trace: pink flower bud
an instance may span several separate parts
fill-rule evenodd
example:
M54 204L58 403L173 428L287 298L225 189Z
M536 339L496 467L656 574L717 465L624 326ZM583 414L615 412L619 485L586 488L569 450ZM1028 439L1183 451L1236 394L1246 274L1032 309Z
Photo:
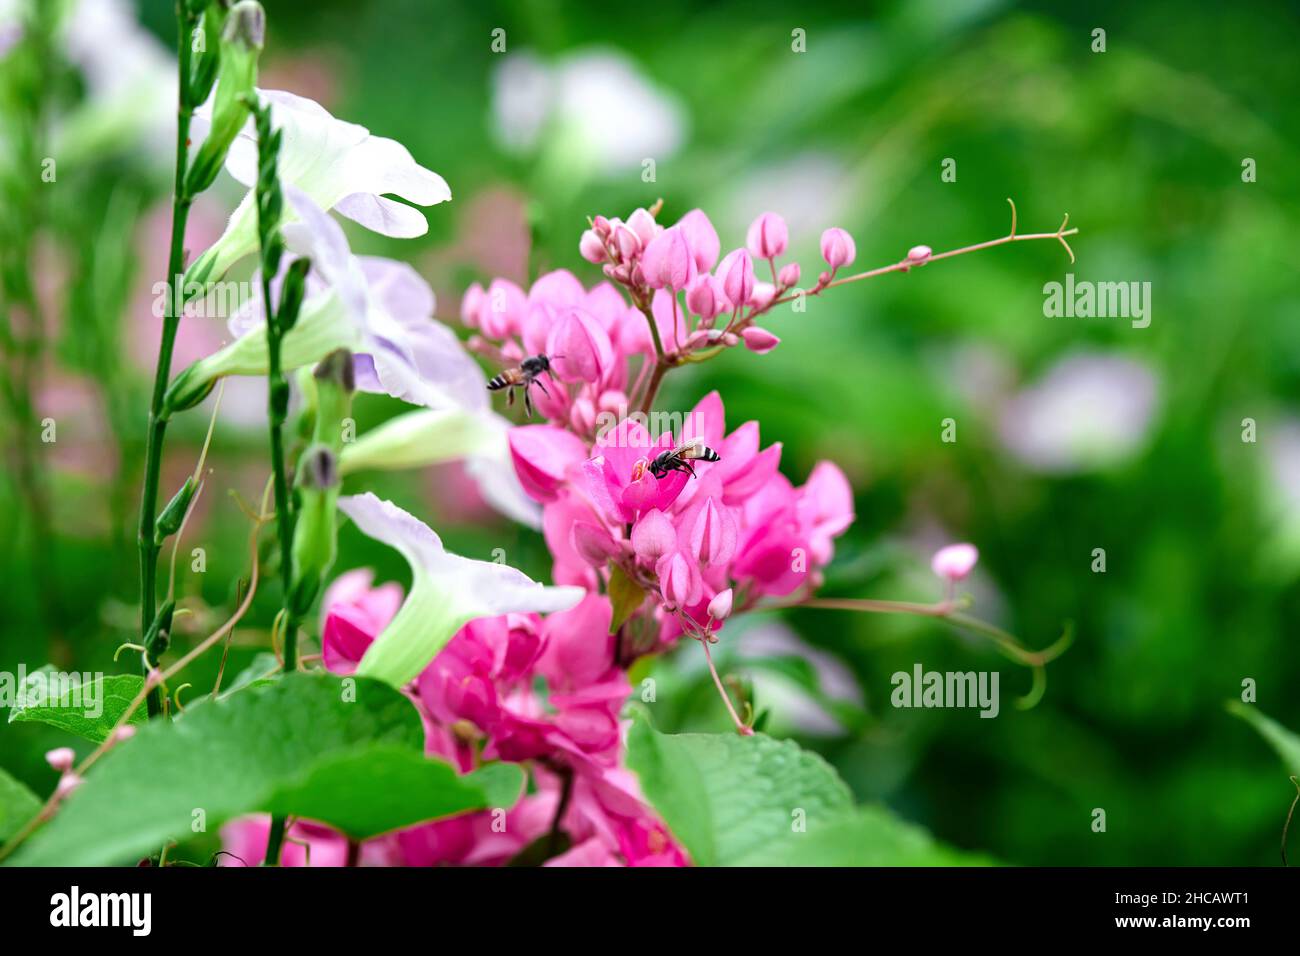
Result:
M930 247L923 245L919 245L910 249L907 255L908 262L914 265L920 265L925 263L932 256L932 251Z
M70 747L59 747L46 752L45 757L46 761L52 769L60 773L65 773L71 770L75 759L75 752Z
M576 522L571 529L571 541L575 550L586 561L596 567L601 567L619 550L612 537L605 529L589 522Z
M719 266L718 272L723 284L723 293L733 308L747 304L753 293L755 278L752 258L747 250L741 249L729 253Z
M113 736L116 742L120 743L130 739L136 735L137 728L129 724L124 724L115 731Z
M649 245L659 232L660 228L651 214L643 208L637 208L629 218L627 225L639 238L643 247Z
M580 381L593 383L600 380L613 363L613 350L607 334L597 321L584 310L572 307L565 310L546 338L546 349L557 377L566 382Z
M526 295L520 287L511 281L498 278L493 280L486 291L484 303L479 310L479 326L485 335L491 338L500 339L520 330L528 304Z
M633 528L631 538L634 550L638 557L653 563L677 547L677 535L671 521L659 509L651 509L645 513Z
M620 415L626 411L628 403L628 397L625 392L617 389L609 389L602 393L599 400L599 411L604 412L614 412Z
M83 783L83 778L70 771L63 774L56 787L55 793L56 799L62 800L72 793L73 791Z
M613 242L618 252L619 258L625 262L634 258L640 254L643 248L643 244L639 236L626 225L620 224L613 229Z
M720 251L720 241L717 233L707 215L701 209L693 209L680 219L675 228L681 229L691 251L698 272L709 272L717 262Z
M730 615L733 605L733 592L732 588L727 588L714 596L708 605L708 613L713 620L718 621L724 620Z
M570 410L570 423L574 430L580 434L589 434L595 429L596 413L593 401L588 397L581 395L575 400Z
M719 507L714 498L710 496L694 510L689 522L688 541L690 553L696 557L702 567L719 567L730 561L735 552L737 540L737 530L735 521L729 509Z
M762 354L772 350L781 341L778 337L763 328L750 326L744 329L741 334L743 340L746 347L755 353Z
M791 262L782 267L778 274L778 284L783 288L788 288L797 285L801 276L801 270L798 263Z
M611 225L609 220L602 215L598 215L593 218L592 222L593 230L601 237L607 237L611 230Z
M695 264L688 244L681 230L677 226L664 231L654 238L644 251L640 264L647 286L656 289L666 288L676 292L686 287L696 274Z
M833 270L850 265L856 257L856 250L854 240L846 230L835 226L824 231L821 238L820 247L823 258L829 264Z
M686 299L687 308L693 313L705 319L712 319L725 309L726 303L721 283L716 277L706 274L700 274L687 290Z
M476 328L479 324L479 315L485 301L485 294L481 285L475 282L467 288L462 298L460 312L462 324L468 328Z
M659 559L656 570L659 578L660 588L666 607L673 609L687 607L698 602L702 598L703 584L698 568L680 551L676 551Z
M583 232L579 246L580 253L584 259L592 263L597 264L604 262L606 258L606 252L603 241L592 229Z
M746 246L753 256L760 259L772 259L785 253L788 243L788 230L784 219L776 213L766 212L754 220L747 232Z
M767 308L776 296L776 287L769 282L756 281L753 292L749 301L750 305L757 309L763 309Z
M974 545L967 543L948 545L933 555L931 566L933 571L937 576L953 582L958 581L966 577L974 567L978 559L978 551Z

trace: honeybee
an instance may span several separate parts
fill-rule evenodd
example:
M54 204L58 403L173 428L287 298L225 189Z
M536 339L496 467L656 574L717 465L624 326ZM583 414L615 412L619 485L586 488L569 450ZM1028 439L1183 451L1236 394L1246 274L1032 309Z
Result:
M522 388L524 406L529 419L533 414L530 389L535 384L549 397L549 392L540 378L543 373L550 374L551 370L550 358L544 354L538 354L524 359L518 366L506 369L489 381L486 387L492 391L507 389L507 405L512 407L514 400L514 388Z
M720 456L712 449L704 445L702 438L696 437L683 442L673 449L659 454L649 465L649 471L657 478L663 479L670 471L688 471L692 478L697 477L691 461L696 460L708 462L720 461Z

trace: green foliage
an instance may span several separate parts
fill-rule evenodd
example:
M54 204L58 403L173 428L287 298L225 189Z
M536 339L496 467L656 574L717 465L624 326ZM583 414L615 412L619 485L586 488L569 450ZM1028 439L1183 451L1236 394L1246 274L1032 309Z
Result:
M1251 724L1258 732L1275 750L1285 766L1288 774L1300 776L1300 736L1294 733L1261 712L1254 705L1233 701L1228 704L1229 711Z
M449 766L423 757L423 730L416 710L401 694L374 680L291 674L278 681L197 707L171 722L152 721L132 739L110 751L52 821L21 848L12 861L19 865L103 865L128 862L170 840L191 836L200 817L208 830L234 817L257 811L291 814L325 822L358 839L432 819L495 805L510 806L520 791L522 778L517 766L491 767L462 778Z
M102 742L116 725L121 716L136 698L144 684L143 678L135 675L99 675L87 686L68 690L57 698L10 709L9 722L39 722L56 727L96 743ZM131 716L130 723L140 725L146 721L145 708L141 707ZM53 667L42 669L54 674ZM95 702L93 707L87 706L89 701Z
M787 740L781 742L760 733L747 738L734 734L659 734L643 716L634 722L629 741L629 764L639 777L645 795L698 866L843 865L933 865L977 861L935 844L921 829L897 820L881 807L855 807L848 787L822 758Z
M41 802L31 790L0 768L0 845L10 838L37 813L41 806Z

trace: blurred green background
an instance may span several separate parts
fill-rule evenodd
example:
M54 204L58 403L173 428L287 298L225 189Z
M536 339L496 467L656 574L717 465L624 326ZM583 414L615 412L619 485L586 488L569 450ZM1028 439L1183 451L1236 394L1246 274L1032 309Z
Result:
M948 842L1022 864L1273 864L1293 789L1274 754L1222 705L1254 679L1261 710L1300 730L1300 406L1300 304L1294 267L1300 132L1300 18L1293 3L1091 4L932 1L872 4L480 2L425 0L264 0L269 16L261 85L294 90L404 145L451 184L454 202L428 210L429 235L402 243L350 229L354 250L409 258L438 290L440 318L455 323L463 287L499 274L523 282L547 268L571 268L589 285L601 276L576 253L587 215L623 215L662 196L666 222L700 205L732 248L765 209L785 214L806 281L818 271L817 236L831 224L853 232L861 268L893 262L919 242L941 251L1005 234L1012 196L1022 232L1054 231L1068 211L1077 265L1053 241L1012 245L840 289L770 323L783 345L762 358L742 350L669 377L660 407L686 409L711 388L723 392L730 428L755 417L797 483L821 457L837 460L856 488L858 521L840 543L824 594L928 601L939 597L927 560L937 545L967 539L980 547L975 611L1040 648L1073 620L1076 644L1050 668L1046 699L1028 713L1010 706L1030 678L982 641L929 621L808 610L726 631L726 669L752 678L758 708L771 707L771 727L822 751L863 799L881 799ZM43 191L30 250L5 235L11 302L30 261L48 356L28 369L34 419L55 418L58 442L36 445L8 411L0 505L0 670L52 662L82 670L114 670L113 649L134 636L136 563L133 535L149 378L148 289L164 272L167 146L69 139L57 186ZM247 564L246 528L230 489L252 501L265 479L264 420L257 388L231 393L209 459L216 471L178 564L177 589L193 608L181 644L219 621ZM549 573L541 537L501 522L473 501L457 468L355 480L424 515L456 551L485 558L498 546L534 577ZM889 676L920 662L929 670L1000 670L1003 708L993 721L968 710L894 710ZM1044 283L1075 280L1151 282L1152 323L1044 316ZM693 658L660 663L660 729L726 728ZM0 764L44 794L55 782L40 754L67 738L34 724L0 725ZM192 469L207 422L198 414L181 417L169 434L166 494ZM233 643L227 679L265 645L277 595L268 586ZM808 676L737 656L749 638L820 663L820 693L797 692ZM381 577L404 579L402 559L345 528L341 566L373 565ZM42 78L51 112L72 112L88 97L83 81L53 58ZM212 241L240 192L225 177L190 227L194 248ZM140 21L167 47L175 43L171 3L145 0ZM50 513L35 516L17 477L29 455ZM370 396L357 410L363 431L400 408ZM211 686L216 661L192 668L196 694ZM207 573L186 573L189 547L206 548ZM943 419L956 420L957 442L940 441ZM1106 810L1107 832L1092 832L1093 808Z

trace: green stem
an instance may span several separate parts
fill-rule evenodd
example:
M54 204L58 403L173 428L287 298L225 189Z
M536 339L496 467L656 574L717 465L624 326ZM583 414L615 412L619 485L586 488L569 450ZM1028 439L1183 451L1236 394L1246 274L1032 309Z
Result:
M144 481L141 502L139 533L141 625L141 636L148 634L156 613L156 576L159 547L154 541L162 452L167 422L162 403L170 376L174 345L180 319L176 281L184 266L184 236L192 199L186 192L185 181L188 162L190 126L193 108L188 101L187 90L191 65L191 37L196 20L186 10L185 3L177 1L178 37L178 113L174 191L171 234L163 328L153 386L145 453ZM154 686L147 699L149 717L157 716L162 710L161 690ZM142 657L142 670L146 675L158 662L146 652Z

